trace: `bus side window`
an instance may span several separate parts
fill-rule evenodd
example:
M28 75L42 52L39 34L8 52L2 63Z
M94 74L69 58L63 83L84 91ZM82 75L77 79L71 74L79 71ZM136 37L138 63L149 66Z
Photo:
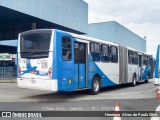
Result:
M147 56L145 55L143 55L143 65L147 65Z
M150 60L150 56L147 56L147 65L149 65Z
M131 64L133 63L133 52L132 51L128 51L128 63Z
M134 59L133 63L136 65L138 65L138 55L135 51L134 54Z
M117 47L111 46L111 62L113 63L117 63L118 61L118 51Z
M145 55L143 55L143 65L145 65Z
M71 39L67 37L63 37L62 40L62 56L63 60L67 61L70 60L71 60L72 56L72 50L71 43Z
M102 50L101 57L101 61L104 62L110 62L110 57L109 50L109 46L107 45L101 45L101 52Z
M100 48L100 44L98 43L90 43L90 49L91 53L92 61L100 62L100 52L101 52Z

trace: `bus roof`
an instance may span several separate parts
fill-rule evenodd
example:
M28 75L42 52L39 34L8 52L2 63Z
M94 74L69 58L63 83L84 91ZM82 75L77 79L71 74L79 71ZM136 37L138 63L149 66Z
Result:
M123 45L112 42L109 42L107 41L94 38L83 35L79 35L74 33L64 31L56 29L34 29L36 30L31 30L23 32L22 31L22 35L23 33L27 33L37 31L44 31L46 30L50 31L48 30L55 31L59 31L64 33L68 33L72 35L74 37L78 39L80 39L90 41L101 43L112 45L117 46L121 45L122 47ZM126 47L130 50L137 52L139 53L137 54L141 54L150 55L146 53L132 48L125 46L123 47Z
M75 33L71 33L72 36L73 34L73 37L84 40L95 42L107 44L111 45L118 46L119 44L113 42L109 42L107 41L94 38L86 36L74 34Z
M132 48L128 47L127 46L128 49L134 51L139 53L137 54L143 55L141 54L150 55L146 53Z
M32 32L41 31L53 31L53 29L35 29L33 30L25 31L19 34L27 34Z
M72 36L78 39L80 39L88 41L98 42L111 45L117 46L120 45L112 42L109 42L107 41L94 38L87 36L83 35L79 35L74 33L64 31L55 29L52 30L54 30L62 32L71 34Z

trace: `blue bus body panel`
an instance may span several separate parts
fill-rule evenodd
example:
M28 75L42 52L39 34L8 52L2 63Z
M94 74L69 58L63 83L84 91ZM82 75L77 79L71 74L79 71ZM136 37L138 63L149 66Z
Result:
M56 29L54 32L54 36L53 40L54 38L53 43L53 58L52 71L52 79L55 80L58 78L58 69L59 71L58 66L58 58L57 60L58 56L58 46L54 46L59 43L57 43L57 39L60 39L60 37L61 36L57 35ZM60 90L59 79L58 81L58 92Z
M78 89L78 79L76 78L80 77L78 75L78 64L75 64L74 67L75 71L74 72L74 77L75 89Z
M71 35L65 32L59 31L60 30L55 30L55 33L56 37L55 35L54 45L56 44L55 48L53 49L55 49L54 54L55 57L54 58L55 61L53 65L54 70L53 71L53 80L54 78L58 80L58 90L61 91L71 91L75 90L75 88L74 83L75 85L73 78L74 80L74 59L73 61L74 55L72 51L72 60L70 61L63 61L62 56L62 47L61 47L62 45L61 40L63 36L73 37ZM72 50L74 49L73 42L72 40ZM69 85L68 82L70 80L72 81ZM54 75L54 71L56 72ZM54 66L55 64L55 68Z
M156 61L155 72L155 78L159 78L159 64L160 60L159 62L160 58L159 60L160 49L159 51L160 47L160 45L158 45L157 53L156 57Z
M86 67L85 64L79 64L79 71L80 69L79 74L79 88L85 88L86 86L86 79L85 81L86 77L85 68Z

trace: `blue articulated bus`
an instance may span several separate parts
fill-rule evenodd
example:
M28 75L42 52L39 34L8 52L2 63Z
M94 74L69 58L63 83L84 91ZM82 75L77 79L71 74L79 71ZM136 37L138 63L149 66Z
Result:
M52 29L41 29L39 30L33 30L24 32L19 34L18 47L17 53L18 57L17 75L18 73L17 82L18 86L22 88L35 89L41 90L56 91L70 91L83 90L87 89L93 94L98 94L102 87L131 83L134 87L137 82L143 81L147 82L151 77L151 67L149 63L151 57L147 54L134 49L130 48L117 44L84 36L58 30Z

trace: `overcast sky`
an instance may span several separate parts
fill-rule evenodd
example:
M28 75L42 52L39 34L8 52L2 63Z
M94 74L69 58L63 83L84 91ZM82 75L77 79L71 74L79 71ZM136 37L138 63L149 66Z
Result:
M155 57L158 44L160 44L160 0L83 0L89 4L89 23L101 22L110 21L116 21L118 22L132 31L137 34L141 37L144 38L144 36L147 36L147 53L154 55L154 57Z

